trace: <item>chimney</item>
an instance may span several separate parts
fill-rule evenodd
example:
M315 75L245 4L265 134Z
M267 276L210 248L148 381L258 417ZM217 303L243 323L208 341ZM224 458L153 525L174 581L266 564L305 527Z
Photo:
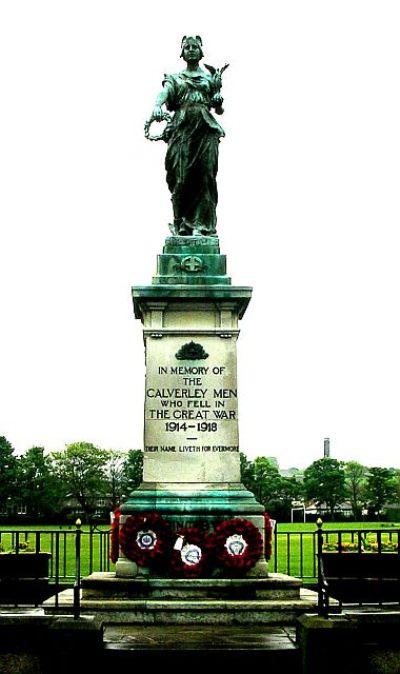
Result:
M330 438L328 437L326 438L324 438L324 458L329 458L330 456Z

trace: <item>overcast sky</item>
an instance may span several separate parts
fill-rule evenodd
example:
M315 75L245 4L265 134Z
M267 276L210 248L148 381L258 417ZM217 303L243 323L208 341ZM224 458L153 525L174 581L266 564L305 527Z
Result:
M0 0L0 435L5 435L20 454L34 444L53 451L80 439L114 450L143 447L144 356L141 324L133 316L130 287L150 283L172 217L163 164L166 144L147 142L142 132L165 73L181 70L180 45L182 34L202 35L206 63L231 66L224 75L225 115L219 119L227 134L220 145L218 227L221 251L228 255L228 269L234 284L253 286L253 299L241 323L238 354L240 446L249 457L276 456L281 467L304 467L323 455L323 437L330 436L332 455L341 460L357 460L367 465L400 466L400 319L399 315L400 139L400 3L396 0L291 0L227 2L69 0Z

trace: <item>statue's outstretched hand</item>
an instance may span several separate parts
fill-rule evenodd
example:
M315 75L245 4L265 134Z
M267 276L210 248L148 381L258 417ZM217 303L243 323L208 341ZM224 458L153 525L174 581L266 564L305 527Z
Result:
M220 93L216 93L212 98L212 105L216 107L220 107L222 105L223 101L223 98Z
M159 122L163 120L163 113L162 108L160 105L156 105L153 110L152 115L152 119L153 119Z
M219 92L218 92L212 97L211 101L211 105L215 108L215 113L219 115L223 114L224 110L222 106L223 104L223 98Z

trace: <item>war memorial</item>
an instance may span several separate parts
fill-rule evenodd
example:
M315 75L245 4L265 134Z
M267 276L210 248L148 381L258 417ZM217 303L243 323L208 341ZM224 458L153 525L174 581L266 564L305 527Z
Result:
M150 284L131 288L135 317L142 322L146 369L144 391L144 460L142 485L123 502L113 526L113 557L115 572L93 574L83 580L82 610L117 611L120 621L169 624L223 623L232 624L292 622L298 614L316 606L315 593L300 594L301 580L287 576L269 573L267 560L271 534L263 507L241 483L238 415L240 395L237 378L237 345L239 326L251 299L252 287L234 285L228 274L226 257L220 250L217 228L217 177L219 144L225 133L214 115L223 114L222 77L228 65L218 68L200 63L204 53L200 36L184 36L180 52L186 68L176 74L167 74L144 131L148 139L167 143L165 161L166 179L172 202L172 217L165 241L156 263L156 270Z
M113 558L116 572L95 574L82 580L82 609L127 626L136 645L136 657L142 647L143 663L148 662L147 626L155 647L160 649L162 663L169 654L171 664L211 664L219 647L223 662L239 665L262 663L275 672L284 670L306 674L333 673L341 669L352 674L399 672L398 612L349 613L335 616L336 599L324 604L321 524L318 536L319 594L302 588L302 580L268 570L271 536L270 521L255 498L241 483L239 445L240 390L237 379L237 345L239 326L251 299L252 287L234 285L227 272L227 261L220 249L217 228L217 177L219 144L225 133L215 117L223 114L222 76L227 67L199 66L204 54L200 36L184 36L180 55L187 65L180 73L164 75L163 86L145 128L146 138L166 141L165 170L172 203L172 220L150 285L132 287L134 314L142 323L145 349L144 424L144 465L142 485L122 504L113 526ZM111 648L121 649L121 638L117 632ZM159 135L152 135L156 122L165 124Z
M217 178L219 143L225 134L215 116L223 114L222 76L228 65L218 68L200 63L204 53L200 36L183 37L180 54L187 66L180 73L164 76L163 86L145 128L146 138L167 142L165 168L172 204L172 220L150 285L132 287L134 315L143 325L146 370L144 392L144 465L142 485L122 504L113 527L113 556L116 572L95 574L82 580L83 590L82 609L127 625L146 663L147 626L154 642L176 667L180 663L210 663L218 646L226 663L261 663L276 671L283 669L311 674L337 671L344 654L349 672L399 671L372 664L381 651L383 632L390 643L382 662L386 667L392 656L397 617L392 626L378 614L364 624L364 616L327 616L315 592L303 589L301 579L268 571L271 531L261 505L241 483L239 441L240 390L237 379L237 343L240 325L252 296L251 287L234 285L228 274L226 257L221 253L217 231ZM164 122L163 132L152 136L156 122ZM371 627L378 641L370 652ZM297 625L296 645L288 631ZM114 647L122 647L117 632Z
M301 579L268 571L271 527L262 505L240 482L239 423L240 392L237 379L237 345L239 326L251 299L252 288L232 284L217 233L217 175L219 143L225 132L213 116L223 114L222 76L227 67L200 66L204 48L200 36L184 36L180 53L187 66L180 73L164 76L163 86L145 128L146 138L167 142L165 165L167 182L172 202L172 220L150 284L131 288L135 317L142 322L145 349L143 482L121 505L112 525L111 557L116 569L80 578L77 547L77 585L46 600L36 614L27 615L10 612L0 616L0 671L33 674L87 672L90 666L100 673L144 666L172 667L247 667L261 664L272 672L288 671L300 674L335 674L339 669L348 674L398 674L400 658L398 643L399 610L329 614L335 603L317 604L317 593L303 589ZM154 135L155 124L164 122L162 133ZM360 582L360 571L356 568L353 579ZM398 572L393 597L398 596Z

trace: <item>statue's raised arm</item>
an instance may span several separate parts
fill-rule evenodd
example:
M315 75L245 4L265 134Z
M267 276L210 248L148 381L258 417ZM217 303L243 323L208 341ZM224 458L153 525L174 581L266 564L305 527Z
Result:
M222 75L227 65L219 69L206 65L207 73L198 64L203 57L202 42L200 36L183 36L181 47L181 57L186 61L186 68L179 73L165 75L162 90L157 97L151 116L145 127L146 137L155 140L164 139L168 144L165 162L167 183L171 194L174 220L170 227L172 234L178 236L216 236L216 209L218 198L216 179L218 164L218 151L220 138L226 134L211 113L212 108L218 115L223 113L223 99L221 95ZM159 121L166 120L167 124L162 134L151 137L150 126L154 120Z

